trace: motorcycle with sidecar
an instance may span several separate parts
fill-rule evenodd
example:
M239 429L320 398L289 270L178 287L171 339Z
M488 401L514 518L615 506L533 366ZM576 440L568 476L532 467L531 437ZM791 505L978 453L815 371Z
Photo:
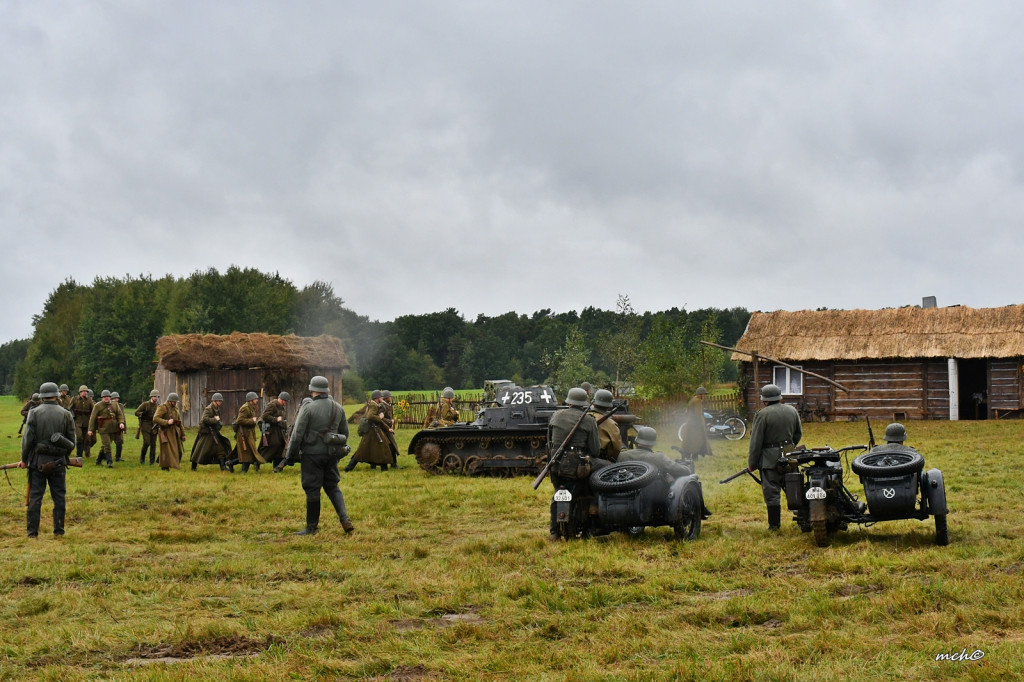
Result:
M949 541L947 525L948 510L942 472L934 468L925 472L923 455L910 448L877 448L856 457L850 468L858 475L865 491L866 502L859 499L844 486L842 457L850 452L868 450L866 445L855 445L836 449L830 447L814 448L800 447L782 456L779 461L780 470L785 471L785 491L789 510L793 512L795 521L803 532L812 532L816 546L828 546L830 537L837 531L846 530L849 523L870 524L881 521L908 519L926 520L934 516L936 545L947 545Z
M562 485L552 494L555 510L555 532L559 537L567 539L604 535L618 531L636 536L642 534L645 526L671 526L677 537L686 541L694 540L700 535L701 524L710 514L704 504L702 488L691 457L684 456L682 462L688 469L688 475L674 477L662 472L656 465L643 461L624 461L598 470L571 485Z

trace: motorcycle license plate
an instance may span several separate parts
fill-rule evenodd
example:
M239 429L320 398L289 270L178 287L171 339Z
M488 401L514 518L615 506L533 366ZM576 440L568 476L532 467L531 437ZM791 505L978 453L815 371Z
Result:
M569 490L563 489L558 489L554 494L553 498L555 502L570 502L572 499L572 495Z
M825 489L818 487L812 487L807 490L805 494L805 498L809 500L820 499L825 499L827 495Z

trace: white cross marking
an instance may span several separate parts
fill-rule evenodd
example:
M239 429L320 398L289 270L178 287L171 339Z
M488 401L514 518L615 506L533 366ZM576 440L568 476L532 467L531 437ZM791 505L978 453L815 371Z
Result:
M545 389L541 395L541 398L545 401L543 402L547 403L551 402L552 397Z

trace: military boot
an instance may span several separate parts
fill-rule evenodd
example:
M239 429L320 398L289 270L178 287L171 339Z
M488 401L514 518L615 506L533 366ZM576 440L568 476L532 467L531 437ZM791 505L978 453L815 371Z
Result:
M317 533L320 513L320 501L318 496L316 500L307 499L306 506L306 526L303 530L292 533L296 535L312 535Z
M196 461L192 461L191 464L191 469L192 471L196 471L197 470L198 462Z
M40 522L41 513L40 512L40 508L33 509L29 508L27 512L27 536L30 538L38 537L38 529Z
M767 506L768 523L770 531L777 531L780 529L781 519L781 505Z
M341 525L346 533L353 533L354 527L347 513L343 495L340 489L335 489L328 496L339 518Z
M122 461L122 455L123 443L117 443L116 446L115 460L118 462Z
M242 463L241 466L241 473L245 474L246 473L247 473L250 466L250 463Z
M141 465L145 464L147 447L149 447L148 446L144 444L141 451L140 456L140 465Z

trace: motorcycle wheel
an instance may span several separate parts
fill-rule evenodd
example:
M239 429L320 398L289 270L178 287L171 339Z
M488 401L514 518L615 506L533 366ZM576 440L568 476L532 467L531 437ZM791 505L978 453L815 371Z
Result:
M861 455L854 460L851 465L853 472L861 476L890 477L899 476L919 472L923 469L924 463L923 456L916 452L875 452Z
M590 480L590 485L594 490L602 492L624 492L643 488L657 478L659 474L658 466L642 461L627 461L603 468L592 474Z
M829 546L828 538L827 519L825 507L825 500L820 499L810 500L810 505L811 528L816 546L821 547Z
M694 486L690 485L683 493L682 513L680 518L673 527L676 537L685 541L692 541L697 539L700 533L702 520L702 507L700 498Z
M731 417L724 422L724 425L728 426L730 430L729 432L725 433L725 438L729 440L739 440L743 438L746 432L746 426L745 422L737 417Z
M947 522L947 518L945 514L935 514L936 544L940 546L945 546L949 544L949 540Z

